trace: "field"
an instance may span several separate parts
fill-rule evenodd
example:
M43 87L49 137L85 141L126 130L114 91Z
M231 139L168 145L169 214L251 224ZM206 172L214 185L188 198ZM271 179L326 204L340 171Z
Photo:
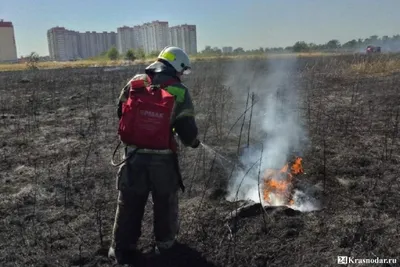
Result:
M193 72L183 81L189 88L196 108L200 137L207 147L180 149L180 159L186 192L180 196L180 234L181 252L172 266L337 266L337 256L350 256L356 259L397 259L397 263L388 263L375 266L398 266L400 259L400 225L399 220L400 190L400 65L397 57L383 55L376 57L357 57L349 56L199 61L194 63ZM120 70L106 71L101 68L77 68L31 71L0 72L0 199L0 266L113 266L107 257L116 205L115 176L117 169L110 164L110 157L117 143L116 99L122 86L136 73L143 71L145 65L133 65ZM302 186L310 189L319 206L317 210L303 212L283 207L268 207L248 216L227 221L227 217L245 201L226 201L230 182L235 179L231 169L247 144L256 151L257 143L273 140L274 136L290 137L280 139L283 146L277 157L302 156L305 173L296 178ZM152 243L152 209L150 199L146 211L140 248L148 251ZM248 94L254 93L251 125L248 112L244 116ZM283 102L284 111L268 102L269 92L274 92L273 100ZM156 259L149 258L141 266L156 266ZM269 146L262 150L268 154ZM272 111L278 118L270 117Z
M155 58L138 59L133 62L128 61L124 60L110 60L106 58L96 58L94 59L89 59L74 61L63 61L65 62L47 61L39 62L35 65L40 69L51 69L68 68L66 69L75 68L98 67L108 67L125 65L129 65L144 64L149 63L155 60ZM193 61L216 60L216 59L223 60L238 60L252 58L265 58L290 57L294 56L301 57L329 56L336 55L332 53L323 53L309 52L307 53L279 53L264 55L232 55L210 56L192 56L191 59ZM12 71L27 70L27 63L0 63L0 71Z

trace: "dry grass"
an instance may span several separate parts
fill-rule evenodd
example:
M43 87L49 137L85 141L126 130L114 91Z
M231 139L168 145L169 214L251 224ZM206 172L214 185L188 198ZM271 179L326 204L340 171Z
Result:
M150 58L145 60L137 60L133 63L127 63L127 61L119 60L112 61L104 59L100 60L85 60L65 62L39 62L36 66L40 69L61 69L76 68L99 67L105 67L133 65L143 64L151 62L155 60L155 58ZM223 56L196 56L192 57L192 61L236 60L249 59L275 58L296 57L310 57L333 56L337 54L329 53L283 53L281 54L255 55ZM26 70L27 68L26 63L17 63L15 64L0 64L0 71L17 71Z
M392 73L396 72L400 72L400 60L398 59L392 59L384 58L386 59L377 60L372 62L368 61L361 62L355 63L350 66L350 71L353 73L359 74L374 75L389 75Z
M118 60L114 61L108 60L79 60L81 61L58 62L39 62L36 66L40 69L64 69L77 68L100 67L106 67L119 66L130 65L125 62L127 61ZM15 64L0 64L0 71L21 71L27 69L27 65L24 63L17 63ZM137 64L142 64L148 62L152 60L139 60L134 63Z

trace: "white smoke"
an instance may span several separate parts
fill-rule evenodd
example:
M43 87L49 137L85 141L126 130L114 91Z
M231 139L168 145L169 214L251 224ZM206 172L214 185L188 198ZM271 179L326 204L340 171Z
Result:
M294 193L293 197L294 203L292 207L292 208L303 212L307 212L316 210L320 209L319 203L314 199L307 195L306 193L299 190L295 190Z
M243 152L240 159L242 166L236 171L231 179L228 189L228 194L227 198L229 201L242 200L250 200L259 203L262 198L259 194L258 186L260 177L266 168L281 169L287 162L293 151L301 151L302 140L306 137L301 121L298 107L299 105L299 89L295 80L295 76L296 58L290 59L277 59L267 62L267 74L263 77L255 77L252 82L251 89L257 96L260 99L254 107L253 122L259 129L261 133L262 146L251 146ZM244 74L245 77L249 77L249 74ZM276 206L280 203L272 203Z

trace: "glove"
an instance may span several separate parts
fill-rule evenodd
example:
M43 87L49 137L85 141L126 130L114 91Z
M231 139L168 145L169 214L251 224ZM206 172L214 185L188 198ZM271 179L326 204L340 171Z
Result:
M191 146L191 148L195 148L199 147L200 143L201 143L200 140L196 139Z

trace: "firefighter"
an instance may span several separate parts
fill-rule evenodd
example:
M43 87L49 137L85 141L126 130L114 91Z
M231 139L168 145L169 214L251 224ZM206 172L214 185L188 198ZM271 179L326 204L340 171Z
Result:
M112 241L108 256L120 264L126 264L132 262L133 258L137 253L137 243L141 234L141 224L146 203L150 192L152 193L154 220L155 250L162 254L166 254L173 249L178 229L178 189L183 186L179 169L177 154L171 150L163 150L139 149L119 167L117 175L118 202L112 236ZM189 91L181 82L181 76L190 73L191 67L188 55L181 49L177 47L166 47L160 53L156 61L148 66L145 70L145 74L152 78L152 84L160 84L174 77L178 81L167 87L167 91L175 97L175 105L171 122L171 126L181 141L186 147L197 148L200 144L198 137L198 130L194 115L194 109ZM129 96L130 82L122 90L118 100L117 114L121 119L122 111L122 104ZM125 146L125 159L135 147ZM138 74L133 79L140 78L144 74Z

